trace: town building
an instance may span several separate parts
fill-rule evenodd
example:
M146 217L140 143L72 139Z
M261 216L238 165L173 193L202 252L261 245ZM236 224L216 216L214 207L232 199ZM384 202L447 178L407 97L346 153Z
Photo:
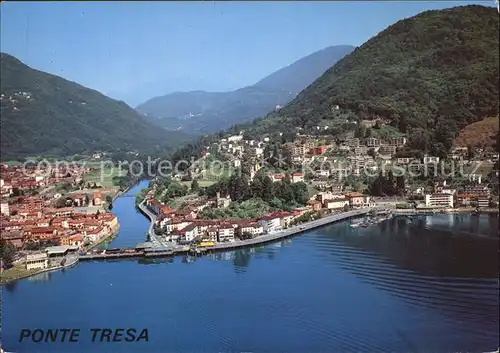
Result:
M435 164L439 163L440 158L435 156L429 156L425 155L423 159L423 163L426 164Z
M302 182L304 181L304 177L303 173L297 172L292 174L292 183Z
M95 191L93 195L93 199L92 202L94 206L101 206L102 204L102 195L100 191Z
M328 209L342 209L346 206L349 206L349 199L347 198L338 198L334 199L329 199L324 201L324 207Z
M378 149L378 153L382 155L389 155L391 156L395 154L396 152L396 146L387 145L383 145Z
M281 230L282 229L281 224L280 218L276 216L271 215L269 216L265 216L260 218L258 222L259 224L262 228L264 232L269 233Z
M8 203L7 202L4 202L0 203L0 214L2 214L6 216L9 216L10 214L10 208Z
M381 143L379 139L371 137L366 139L366 146L369 148L373 148L380 147Z
M40 253L30 254L26 255L25 263L27 271L28 270L37 270L44 269L48 268L49 260L48 262L48 257L47 253L43 252L44 253Z
M234 240L234 229L232 225L228 223L224 224L219 225L218 233L218 238L219 242L235 241Z
M355 192L353 192L345 195L345 196L349 201L349 205L352 207L356 208L363 207L365 203L365 199L363 196L363 194Z
M425 203L426 207L449 207L453 208L454 206L454 198L452 194L444 193L436 193L434 194L426 194L425 197Z
M407 141L406 137L394 137L389 140L389 145L397 147L401 147L405 145Z

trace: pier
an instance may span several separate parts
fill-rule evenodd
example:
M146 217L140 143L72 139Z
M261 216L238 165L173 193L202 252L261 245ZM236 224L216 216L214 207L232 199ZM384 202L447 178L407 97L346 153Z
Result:
M142 205L140 205L141 210L150 218L151 224L149 229L153 247L145 249L140 248L132 249L112 249L100 254L90 254L80 255L80 261L91 260L118 259L124 258L151 257L165 257L191 253L195 255L201 255L207 252L220 251L228 251L248 247L265 244L283 239L339 221L351 218L365 215L377 209L373 207L349 211L331 215L277 232L270 234L261 235L251 239L243 240L238 240L226 243L220 243L210 246L199 248L187 245L173 245L162 242L154 232L154 221L156 217Z

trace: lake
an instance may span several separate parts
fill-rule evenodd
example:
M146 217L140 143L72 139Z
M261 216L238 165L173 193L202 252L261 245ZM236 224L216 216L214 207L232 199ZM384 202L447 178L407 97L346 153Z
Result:
M498 256L498 215L439 215L435 216L399 217L365 228L349 228L350 220L334 224L274 244L196 258L188 256L153 260L119 260L100 262L85 262L65 271L45 274L4 285L2 303L2 347L11 352L273 352L372 352L376 351L405 352L494 351L499 345ZM134 194L148 184L143 181L115 201L113 211L118 217L122 228L109 247L128 247L145 240L148 220L134 208ZM47 343L19 342L20 331L24 329L77 328L81 330L79 343ZM148 342L91 342L90 328L148 328Z

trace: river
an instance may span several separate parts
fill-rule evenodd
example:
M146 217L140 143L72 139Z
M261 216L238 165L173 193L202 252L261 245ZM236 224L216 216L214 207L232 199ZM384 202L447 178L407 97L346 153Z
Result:
M492 351L497 349L499 340L498 263L498 216L436 215L410 218L398 217L367 228L350 228L347 220L274 244L198 258L182 257L150 261L124 260L80 263L73 268L11 283L3 288L2 309L2 348L12 352L283 352L405 352ZM115 201L113 210L118 216L122 228L110 247L132 246L145 239L148 222L134 207L134 194L148 184L143 181ZM20 331L24 328L81 328L79 343L35 343L25 340L19 344ZM148 342L130 343L92 343L88 331L92 328L130 328L148 328Z

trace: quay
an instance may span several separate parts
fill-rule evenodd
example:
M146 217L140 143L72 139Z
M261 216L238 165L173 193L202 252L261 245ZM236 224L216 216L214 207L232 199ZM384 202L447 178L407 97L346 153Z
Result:
M115 249L109 253L107 251L101 254L87 254L79 256L80 261L144 257L159 257L172 256L191 253L198 255L211 251L226 251L270 243L317 228L339 221L351 218L365 215L377 209L373 207L345 212L331 215L277 232L270 234L261 235L255 238L224 243L219 243L214 245L201 248L197 248L187 245L173 245L162 242L154 232L153 223L154 225L155 216L141 204L140 209L150 218L151 222L149 230L152 247L145 249Z

